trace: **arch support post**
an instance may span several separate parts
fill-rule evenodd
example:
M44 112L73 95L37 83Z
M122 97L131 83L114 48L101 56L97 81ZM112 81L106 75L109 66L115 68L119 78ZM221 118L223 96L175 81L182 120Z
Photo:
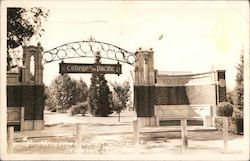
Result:
M154 115L154 107L155 87L155 81L154 60L154 53L152 49L147 50L143 50L139 49L136 53L137 59L135 71L135 75L134 94L135 98L134 99L137 116L140 120L140 126L156 126L156 123Z
M23 119L21 123L22 130L39 130L44 129L44 119L43 115L44 105L45 100L44 99L44 93L43 74L42 55L43 49L40 44L39 42L37 46L23 46L23 64L24 68L21 69L21 79L22 77L20 84L17 88L17 90L19 90L21 103L21 107L23 107L24 115ZM34 75L31 75L31 68L30 70L31 62L31 57L34 57Z

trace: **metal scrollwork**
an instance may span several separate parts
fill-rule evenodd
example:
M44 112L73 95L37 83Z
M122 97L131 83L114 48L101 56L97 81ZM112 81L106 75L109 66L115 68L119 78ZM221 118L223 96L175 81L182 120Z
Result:
M137 60L136 54L132 52L130 52L119 47L108 43L97 41L92 37L91 37L85 41L81 41L73 42L65 44L44 52L43 55L43 59L44 63L42 64L50 63L55 61L73 58L90 57L95 57L97 52L100 52L101 57L105 59L115 60L119 62L128 63L126 64L134 65Z

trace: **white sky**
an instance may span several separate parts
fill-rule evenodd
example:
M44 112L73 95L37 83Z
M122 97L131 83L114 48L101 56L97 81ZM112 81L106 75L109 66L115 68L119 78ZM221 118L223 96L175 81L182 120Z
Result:
M244 47L248 53L249 21L248 1L159 1L155 2L151 1L93 1L95 2L87 1L53 1L53 3L39 1L38 5L43 6L50 9L50 15L45 25L45 32L42 38L41 43L45 51L69 42L85 40L92 36L97 40L113 44L132 52L141 47L144 49L154 48L155 69L162 71L182 71L203 72L210 71L212 65L219 65L224 67L227 71L227 86L231 88L234 84L236 71L235 67L238 62L242 48ZM58 61L44 66L44 83L49 84L55 77L58 73ZM134 69L127 65L123 65L123 74L119 76L119 80L131 80L130 70ZM93 59L87 60L82 59L80 60L73 60L70 62L81 63L89 63L94 61ZM89 74L85 75L74 75L78 77L83 77L87 83L89 80ZM112 81L118 78L116 75L110 75L107 80ZM163 38L159 40L161 34Z

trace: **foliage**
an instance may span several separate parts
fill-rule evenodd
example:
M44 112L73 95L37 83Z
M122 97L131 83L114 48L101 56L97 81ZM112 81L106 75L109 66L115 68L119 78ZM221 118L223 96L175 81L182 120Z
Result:
M229 103L234 105L235 103L235 91L233 90L229 91L229 89L227 89L227 95L226 93L227 97L227 102L229 102Z
M90 105L90 113L94 115L101 112L97 111L99 108L97 107L100 107L100 103L98 98L100 97L99 88L97 85L100 85L96 83L98 83L98 76L96 74L92 74L91 81L91 83L88 94L89 94L88 97L88 101Z
M56 95L56 89L51 87L55 84L51 85L50 87L46 86L45 89L45 109L50 111L54 111L57 105L57 101L56 97L57 93Z
M114 92L113 97L113 104L114 102L113 110L119 114L118 120L120 121L120 115L121 111L126 109L128 106L129 105L128 102L131 97L130 87L129 82L126 81L122 84L120 84L116 82L111 84L113 88Z
M236 85L235 92L236 96L235 101L235 106L236 104L241 111L243 110L244 102L244 79L243 81L244 77L244 57L243 53L240 57L240 62L236 68L237 68L237 72L235 82L236 80Z
M236 87L231 91L227 93L227 98L228 102L229 102L234 105L234 109L233 116L235 118L243 118L244 114L243 116L244 99L244 79L243 81L244 73L243 69L244 67L244 60L243 53L240 57L240 62L236 68L237 68L237 72L235 82L236 80Z
M244 99L244 59L243 52L240 57L240 62L237 66L237 72L235 82L236 80L236 86L234 89L234 90L227 92L227 101L232 104L233 104L233 113L232 118L229 119L229 132L239 134L243 133L243 121L244 113L243 115ZM215 118L215 124L216 128L221 129L222 129L222 119L220 118Z
M85 82L81 79L78 81L71 78L66 74L62 75L64 76L60 75L54 79L52 83L50 85L45 91L46 100L45 101L46 109L51 110L55 109L56 108L58 112L66 112L71 106L81 102L83 102L87 100L87 96L88 88Z
M227 102L220 102L217 106L217 107L216 111L218 116L229 116L227 117L232 116L233 110L233 105Z
M221 117L216 117L215 120L215 126L219 131L223 131L223 118ZM233 122L233 118L231 117L232 118L228 118L228 129L229 133L235 133L235 128L236 130L235 124Z
M69 114L72 116L77 114L81 114L84 115L88 109L89 105L87 101L79 103L77 103L77 104L72 106L72 107L69 108Z
M101 110L100 108L101 114L99 114L103 117L108 116L110 114L112 114L113 110L112 93L110 90L106 80L103 74L101 74L100 76L99 74L100 87L99 85L100 92L99 90L100 97L99 101L101 106L100 105Z
M228 117L228 132L234 134L242 134L243 132L243 119L239 119L232 117ZM224 130L223 129L223 118L221 117L216 117L215 120L215 127L220 131Z
M77 83L77 87L75 88L77 88L76 95L79 97L75 97L78 99L75 101L79 102L83 102L87 101L88 95L88 89L87 85L81 77L80 79Z
M64 76L58 76L55 81L56 81L57 87L57 93L58 109L59 110L62 112L66 112L66 111L72 104L73 92L75 84L75 81L72 81L70 77L66 74L62 75Z
M28 42L34 37L39 38L44 31L42 25L47 19L50 11L43 8L34 7L32 8L7 8L7 53L11 49L15 48L21 45L27 45ZM7 55L7 59L8 69L12 68L11 64L12 58L8 53Z
M91 79L91 84L89 90L89 99L90 111L92 115L98 116L105 117L112 113L113 102L112 101L112 93L110 90L106 80L104 76L104 74L97 73L93 73ZM95 64L101 64L100 58L101 60L100 54L98 51L96 54Z
M244 118L243 111L239 109L240 108L235 105L234 108L233 117L236 118Z

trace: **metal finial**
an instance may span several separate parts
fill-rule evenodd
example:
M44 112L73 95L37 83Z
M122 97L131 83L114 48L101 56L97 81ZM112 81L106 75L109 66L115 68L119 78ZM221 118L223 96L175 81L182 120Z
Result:
M95 40L93 36L92 35L86 40L91 41L93 41L94 43Z

